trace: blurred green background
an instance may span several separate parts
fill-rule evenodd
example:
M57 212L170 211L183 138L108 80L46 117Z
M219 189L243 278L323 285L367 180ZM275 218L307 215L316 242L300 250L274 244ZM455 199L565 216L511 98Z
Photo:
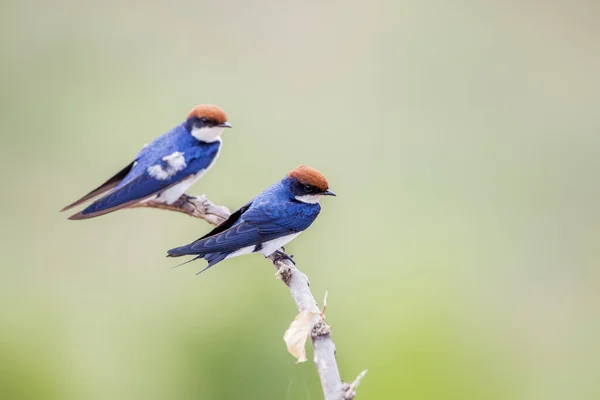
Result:
M310 278L315 297L329 291L328 322L332 325L342 376L351 381L364 367L370 370L358 393L362 399L600 399L600 194L598 181L600 134L600 4L593 1L319 1L121 2L3 0L0 9L0 151L2 182L0 201L0 399L319 399L323 395L313 363L295 365L281 338L297 312L285 286L275 280L273 267L258 255L229 260L195 278L203 261L170 271L175 262L164 257L166 249L189 242L211 229L205 222L160 210L123 211L83 222L68 221L58 210L108 178L131 160L143 145L180 122L195 103L215 103L227 110L234 129L226 132L220 161L191 191L234 209L301 163L323 171L338 197L323 201L323 212L311 229L286 248Z

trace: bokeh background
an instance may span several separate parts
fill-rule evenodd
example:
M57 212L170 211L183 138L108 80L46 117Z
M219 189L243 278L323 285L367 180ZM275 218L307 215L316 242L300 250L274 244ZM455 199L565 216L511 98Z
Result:
M216 103L226 109L235 128L226 132L220 161L190 192L207 194L214 202L236 208L301 163L316 167L326 175L338 197L325 199L322 214L312 228L287 248L310 278L319 300L329 290L328 313L343 378L351 381L364 367L370 370L358 393L362 399L600 399L599 147L600 143L600 3L593 1L285 1L57 1L3 0L0 7L0 150L2 189L0 199L0 399L319 399L323 395L313 363L295 364L281 338L297 312L285 286L275 280L273 267L258 255L230 260L196 278L201 261L170 271L175 262L164 257L167 248L190 242L211 229L205 222L174 213L146 209L123 211L85 222L68 221L58 210L105 180L132 159L142 145L182 121L190 108L197 103Z

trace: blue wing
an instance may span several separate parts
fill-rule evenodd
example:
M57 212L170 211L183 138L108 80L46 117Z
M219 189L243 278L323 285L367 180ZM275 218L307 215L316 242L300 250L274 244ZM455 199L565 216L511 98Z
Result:
M314 221L321 208L317 205L307 207L289 203L286 208L277 203L278 207L265 208L264 204L257 206L252 205L236 217L237 212L231 216L238 219L232 223L229 219L206 236L188 245L172 249L168 251L169 256L198 255L203 256L215 253L229 253L246 247L255 245L284 236L300 232L308 228ZM229 223L229 228L223 230L218 228Z
M244 221L221 233L192 243L188 245L169 250L167 254L171 256L196 255L204 255L214 253L227 253L235 251L245 247L256 245L285 235L287 231L264 234L260 233L256 226Z
M143 150L138 157L138 161L127 176L112 192L93 203L81 212L70 217L70 219L84 219L98 216L129 206L152 196L170 187L179 183L184 179L208 167L219 151L220 142L214 142L209 144L193 147L187 151L182 151L186 166L177 171L169 170L170 165L161 157L165 154L172 154L171 149L163 147L158 151L154 149L150 151L159 154L145 154ZM148 168L154 166L158 167L160 174L150 173Z

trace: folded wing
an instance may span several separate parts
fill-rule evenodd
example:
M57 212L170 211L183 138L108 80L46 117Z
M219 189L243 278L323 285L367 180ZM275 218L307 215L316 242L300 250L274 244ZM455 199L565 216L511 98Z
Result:
M203 237L188 245L169 250L168 255L174 257L186 255L204 255L214 253L221 253L232 252L246 247L255 245L305 230L314 220L318 214L317 207L311 213L293 214L286 213L284 209L278 212L266 210L261 207L252 207L250 202L248 205L237 211L225 222Z
M70 217L75 220L91 218L106 214L129 206L152 197L164 190L179 183L183 180L200 171L208 167L213 158L205 156L200 158L186 157L185 167L177 171L163 169L158 171L150 169L146 169L137 172L140 176L134 177L128 176L125 183L118 186L111 192L93 203L81 212ZM135 167L132 173L136 172ZM155 166L159 168L160 164Z

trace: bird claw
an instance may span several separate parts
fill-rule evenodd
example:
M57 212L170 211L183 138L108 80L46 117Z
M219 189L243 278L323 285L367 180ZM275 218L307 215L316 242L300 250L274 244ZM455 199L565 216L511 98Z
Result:
M284 260L289 260L292 264L296 265L295 261L293 259L293 255L289 255L283 251L281 250L277 250L275 253L277 259Z

